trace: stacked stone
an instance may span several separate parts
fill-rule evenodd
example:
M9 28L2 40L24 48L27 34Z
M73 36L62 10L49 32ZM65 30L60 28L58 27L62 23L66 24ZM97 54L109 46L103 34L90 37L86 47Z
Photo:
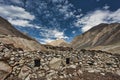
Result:
M15 48L13 45L0 43L0 72L5 74L0 76L0 80L63 80L76 78L74 79L77 80L81 79L81 75L86 71L90 73L100 73L101 75L105 75L106 72L108 72L120 75L120 55L113 55L113 54L101 51L88 50L84 50L62 51L53 50L43 51L28 51L26 52L21 49ZM68 58L70 59L69 64L66 63L66 58Z

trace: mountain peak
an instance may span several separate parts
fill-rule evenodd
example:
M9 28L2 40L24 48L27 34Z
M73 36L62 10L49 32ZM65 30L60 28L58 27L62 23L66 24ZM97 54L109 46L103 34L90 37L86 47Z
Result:
M57 46L68 46L68 43L63 39L59 38L55 40L48 43L47 42L48 45Z

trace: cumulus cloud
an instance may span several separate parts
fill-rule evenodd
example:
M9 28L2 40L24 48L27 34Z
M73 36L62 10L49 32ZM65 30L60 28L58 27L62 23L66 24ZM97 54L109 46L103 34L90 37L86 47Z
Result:
M117 10L113 12L108 10L96 10L92 12L90 12L86 15L85 15L82 17L77 19L77 21L75 23L76 26L81 27L82 27L82 31L84 32L97 25L101 23L113 23L118 22L119 24L120 20L120 9Z
M77 31L72 31L73 34L77 33L75 32Z
M40 41L41 44L44 44L49 43L53 41L54 41L54 39L46 38L41 39L41 38L36 39L39 41Z
M22 0L9 0L14 3L18 3L18 4L23 2L20 1Z
M30 27L34 26L28 22L30 21L26 20L19 20L21 19L15 20L10 18L8 19L10 23L15 25L24 27L28 26L32 26Z
M45 31L43 32L45 33L42 32L41 35L47 38L51 38L56 39L58 38L63 39L67 39L68 37L64 35L64 32L62 31L60 31L56 29L47 29L42 31Z
M65 35L64 31L61 31L57 29L47 29L43 28L45 29L41 29L40 36L44 37L43 38L38 40L43 43L47 43L57 39L67 39L69 38Z
M0 3L3 3L4 1L5 0L0 0Z
M106 10L110 8L110 5L109 7L106 3L105 6L104 5L103 9L107 9Z
M35 19L35 17L36 16L32 15L23 8L21 7L10 5L1 5L0 8L0 12L1 10L0 15L5 18L14 25L18 26L22 26L23 27L27 26L28 27L33 25L29 23L31 22L29 21L31 21Z
M64 0L50 0L54 3L60 3L66 1Z
M98 2L101 0L96 0Z
M5 17L15 18L24 19L32 20L36 17L35 16L30 14L29 12L25 11L25 9L21 7L10 5L1 5L0 8L0 12L1 10L0 15L1 15Z
M50 21L49 19L49 23L51 24L52 28L48 29L46 26L42 27L41 26L37 26L37 23L36 25L31 23L35 18L35 16L31 14L22 7L20 7L12 5L4 5L6 4L2 5L4 4L0 5L0 15L8 20L9 20L9 22L16 26L25 27L32 27L31 29L37 28L38 32L40 32L39 36L34 36L36 39L42 43L45 43L50 42L59 38L62 39L68 39L68 38L65 34L63 29L62 31L57 28L54 28L60 26L57 21L56 19L57 18L52 17L52 15L54 14L50 12L52 11L47 9L43 10L43 12L46 12L46 17L47 17L46 19L48 19L50 15L50 20L51 18L54 19ZM67 17L71 16L72 15L74 14L70 12L69 11L68 9L70 8L67 6L67 2L66 5L62 6L58 8L59 7L53 7L57 9L56 10L61 9L61 11L59 10L60 14L62 14L66 16ZM42 9L47 8L47 6L43 8L43 7L40 8L39 6L40 13ZM46 5L45 2L42 6ZM20 3L19 1L17 2L14 3ZM10 0L12 1L14 2L14 0ZM41 4L40 2L39 5ZM59 6L61 5L60 3ZM56 9L52 9L54 10ZM45 15L44 18L45 19Z
M71 10L72 7L73 9L73 5L67 2L69 1L66 0L66 1L63 6L62 4L57 5L57 9L59 10L59 13L64 15L64 19L67 19L71 17L74 17L74 11Z

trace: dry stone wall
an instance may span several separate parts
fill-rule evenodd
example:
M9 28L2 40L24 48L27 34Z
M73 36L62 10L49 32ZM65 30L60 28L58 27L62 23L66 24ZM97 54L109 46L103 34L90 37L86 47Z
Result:
M0 74L3 74L1 75L0 76L0 80L68 80L81 80L81 75L85 73L86 72L93 74L94 73L101 74L99 75L105 76L107 72L108 73L115 74L119 76L120 76L120 55L108 53L107 52L90 50L70 50L58 51L54 50L42 51L36 51L26 52L19 48L15 48L12 44L6 44L0 43ZM115 80L117 80L116 78ZM74 78L76 79L73 79Z

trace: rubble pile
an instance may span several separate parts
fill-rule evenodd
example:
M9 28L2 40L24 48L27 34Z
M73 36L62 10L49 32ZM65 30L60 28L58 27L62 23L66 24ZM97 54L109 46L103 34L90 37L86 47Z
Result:
M114 80L119 80L120 78L120 55L108 53L107 52L90 50L66 50L60 51L55 50L39 51L24 51L20 48L16 48L11 44L6 44L0 43L0 80ZM92 76L94 77L91 77Z

